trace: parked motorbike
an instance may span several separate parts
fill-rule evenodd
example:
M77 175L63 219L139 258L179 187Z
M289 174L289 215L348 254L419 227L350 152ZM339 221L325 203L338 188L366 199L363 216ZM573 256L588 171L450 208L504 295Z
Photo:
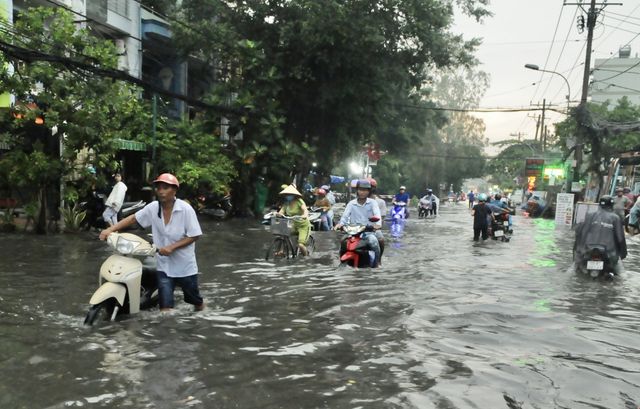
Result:
M616 267L618 260L613 261L608 255L606 247L601 245L589 245L583 257L576 261L576 270L593 278L597 278L600 277L610 279L615 277L616 273Z
M156 248L145 240L131 233L111 233L107 239L107 243L115 252L104 261L100 268L99 277L99 287L89 301L91 305L84 321L84 325L91 325L101 320L115 320L118 315L125 314L135 314L144 309L152 308L158 304L158 298L155 256Z
M104 194L93 191L90 196L86 201L80 202L80 210L85 211L86 215L82 223L86 230L91 228L102 229L106 228L107 226L102 216L106 208L105 202L107 198ZM119 221L140 210L146 206L146 202L141 200L138 201L124 202L118 213L117 217Z
M371 228L365 225L344 225L341 230L347 237L345 241L341 246L340 255L341 266L350 266L356 268L373 268L375 265L375 254L369 247L366 241L362 240L362 234ZM369 220L374 223L380 220L376 217L369 218Z
M233 209L233 207L230 194L225 195L221 197L221 196L213 194L206 195L199 195L197 199L198 204L196 210L201 214L218 219L226 219L230 217Z

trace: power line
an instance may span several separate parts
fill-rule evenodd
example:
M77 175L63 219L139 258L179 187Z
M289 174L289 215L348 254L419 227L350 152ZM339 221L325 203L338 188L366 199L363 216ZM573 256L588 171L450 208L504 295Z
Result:
M604 82L617 77L628 72L629 71L638 66L640 66L640 60L639 62L629 67L623 71L621 71L616 74L606 78L598 80L594 80L594 82Z
M143 88L168 97L181 100L195 106L221 113L238 114L246 113L246 109L236 109L226 106L210 104L200 100L192 98L186 95L173 92L165 89L157 85L133 76L123 71L93 65L67 57L59 56L20 47L14 45L0 40L0 51L14 58L27 62L40 61L57 63L61 64L71 71L74 69L95 74L100 77L123 81L137 85Z
M546 67L550 57L558 30L563 12L564 8L564 5L561 5L561 7L560 11L552 39L551 44L551 45L547 54L544 65L542 65ZM540 87L539 85L543 78L545 73L541 71L541 75L539 81L537 82L538 84L531 99L531 101L534 99L537 94Z
M563 53L567 44L568 38L573 28L573 24L570 24L561 50L560 51L558 55L558 58L554 67L552 71L557 71L557 68L561 59L563 55ZM546 93L551 83L551 78L554 76L550 76L550 80L547 83L547 85L542 93L542 95L546 95ZM573 16L570 21L572 22L574 21L577 14L577 8L576 8ZM564 83L560 88L561 89L564 87Z

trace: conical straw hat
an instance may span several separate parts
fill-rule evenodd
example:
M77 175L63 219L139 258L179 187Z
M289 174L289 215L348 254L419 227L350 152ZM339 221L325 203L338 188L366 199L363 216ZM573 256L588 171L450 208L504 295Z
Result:
M289 185L278 194L283 195L295 195L301 197L303 197L293 185Z

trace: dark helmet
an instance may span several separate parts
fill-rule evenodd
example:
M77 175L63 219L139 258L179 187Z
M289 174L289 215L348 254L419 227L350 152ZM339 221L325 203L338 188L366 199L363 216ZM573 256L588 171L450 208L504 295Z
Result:
M363 179L361 179L357 181L356 188L359 189L367 189L371 190L372 188L371 182L369 180Z
M613 199L612 197L608 195L603 195L599 200L599 206L602 208L608 209L612 209L613 207Z
M496 201L497 200L501 200L502 196L500 195L502 194L496 193L494 197Z

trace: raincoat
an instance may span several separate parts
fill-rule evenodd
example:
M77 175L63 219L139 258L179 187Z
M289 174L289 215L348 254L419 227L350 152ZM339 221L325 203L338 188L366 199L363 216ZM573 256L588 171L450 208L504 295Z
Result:
M598 209L598 211L588 215L584 222L577 226L574 245L575 259L582 260L587 253L590 245L603 245L606 249L608 258L614 265L619 258L624 259L627 255L627 248L624 230L621 219L614 212L602 209Z

